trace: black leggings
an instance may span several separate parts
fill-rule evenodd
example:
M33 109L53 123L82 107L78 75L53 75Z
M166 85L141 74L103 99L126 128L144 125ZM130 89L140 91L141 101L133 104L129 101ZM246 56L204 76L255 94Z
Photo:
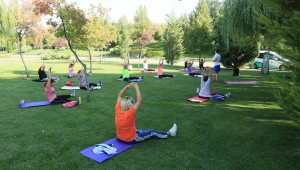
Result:
M162 74L164 75L160 75L157 77L162 78L171 77L172 79L173 75L168 75Z
M67 99L71 97L71 95L58 95L51 103L51 104L55 104L62 103L70 102L71 101Z
M189 76L195 76L202 75L200 73L190 73Z
M90 89L93 85L94 87L99 85L96 85L98 84L93 83L89 83L89 85ZM84 89L87 90L87 86L80 86L80 89Z

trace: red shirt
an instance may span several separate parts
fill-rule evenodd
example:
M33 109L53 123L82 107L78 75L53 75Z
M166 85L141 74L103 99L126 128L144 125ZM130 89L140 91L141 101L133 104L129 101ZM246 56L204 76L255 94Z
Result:
M133 107L132 106L129 110L123 111L121 109L121 103L122 102L118 101L115 108L116 109L115 116L115 121L117 137L119 139L126 142L130 142L134 140L136 137L136 126L135 122L136 118L135 117L136 113L136 109Z

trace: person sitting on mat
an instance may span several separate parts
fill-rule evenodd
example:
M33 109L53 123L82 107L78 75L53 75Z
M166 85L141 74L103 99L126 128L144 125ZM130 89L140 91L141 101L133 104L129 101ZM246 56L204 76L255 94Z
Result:
M124 79L122 80L129 82L133 80L139 79L143 79L143 76L139 77L130 77L128 68L128 64L125 64L123 68L123 72L121 73L123 73L121 77L119 77Z
M148 66L148 58L146 57L144 57L143 70L144 72L151 71L156 71L153 69L149 69Z
M38 69L38 73L40 81L47 81L48 79L47 75L45 71L45 67L44 64ZM52 78L56 83L59 79L59 77L52 77Z
M75 90L73 90L71 94L67 95L59 95L57 96L55 92L54 84L54 80L52 79L51 72L51 66L48 70L48 79L46 83L45 81L44 87L45 93L48 98L48 99L51 104L64 103L70 102L71 101L67 99L71 97L71 96L75 96ZM81 102L80 96L79 98L79 102L78 100L77 104L80 104Z
M77 77L77 75L78 74L74 73L74 63L70 63L69 68L68 67L69 72L68 76L69 78L73 77Z
M136 125L136 114L142 102L142 97L137 83L131 83L127 85L119 92L117 99L117 102L115 108L115 122L117 138L121 141L127 143L135 143L140 142L149 138L168 138L168 136L176 136L177 126L175 123L173 126L169 131L145 130L137 130ZM123 97L127 90L132 88L135 90L136 94L136 101L135 103L132 97L126 96Z
M163 74L163 61L161 58L159 61L159 64L157 68L157 77L160 78L165 78L170 77L171 78L176 77L175 73L174 75L169 75Z
M84 89L87 90L88 88L86 82L85 73L84 75L84 70L79 70L77 74L78 75L79 85L80 89ZM98 84L94 83L89 83L89 88L92 89L95 87L100 86L101 88L102 84L102 80L101 82L100 80Z
M197 77L198 76L202 74L194 72L193 71L193 67L192 67L194 60L192 60L188 63L187 72L188 70L188 75L191 76Z
M201 58L199 61L199 70L205 69L204 68L205 59Z
M207 67L203 69L201 80L201 86L200 91L198 95L199 97L209 99L207 98L223 97L223 98L226 97L228 98L230 96L230 92L224 95L220 94L211 95L210 86L210 84L212 76L212 69L213 68ZM206 71L209 70L209 74L207 75L206 76Z

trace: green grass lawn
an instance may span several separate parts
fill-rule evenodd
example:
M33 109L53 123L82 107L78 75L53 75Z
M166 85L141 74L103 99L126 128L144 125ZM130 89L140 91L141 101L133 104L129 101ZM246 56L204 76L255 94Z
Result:
M23 80L25 76L24 67L20 59L13 57L0 60L0 86L1 90L0 107L1 111L0 128L0 155L1 169L219 169L279 169L300 169L300 127L284 114L283 110L276 104L273 92L279 89L278 84L272 80L269 76L261 75L259 70L242 69L239 77L232 77L232 70L222 69L220 73L220 83L211 83L211 88L220 93L231 92L231 97L222 103L212 100L199 104L189 102L185 100L196 95L195 91L200 83L200 79L181 75L185 73L178 70L183 65L164 66L164 73L169 74L177 74L177 78L160 80L153 77L154 73L143 73L137 70L137 65L133 62L135 70L131 71L131 75L135 76L144 75L144 80L139 85L143 98L143 102L137 114L137 128L146 129L168 130L176 122L178 126L177 136L161 140L148 140L100 164L81 155L80 151L91 146L115 137L114 113L115 104L119 90L128 83L116 80L121 74L123 60L107 60L100 64L97 60L93 62L93 75L88 77L90 82L103 81L103 89L91 91L91 102L86 101L86 91L77 89L75 100L81 95L82 105L72 108L64 108L60 105L37 107L23 109L18 107L20 100L31 101L46 100L42 83ZM69 61L45 61L46 67L53 66L53 76L61 76L60 82L55 83L57 94L68 94L70 91L60 90L66 81L73 80L77 85L77 79L68 79L67 74ZM42 61L33 59L29 60L24 57L32 78L38 78L37 71ZM243 81L259 81L259 85L227 85L221 82L226 80ZM271 71L270 74L279 77L283 77L284 72L276 71ZM80 63L75 63L75 70L81 69ZM135 95L132 90L126 95ZM156 68L154 64L149 68Z

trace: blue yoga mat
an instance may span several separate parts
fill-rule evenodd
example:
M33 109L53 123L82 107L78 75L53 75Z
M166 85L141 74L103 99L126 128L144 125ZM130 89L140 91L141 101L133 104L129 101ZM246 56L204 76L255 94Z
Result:
M33 102L29 102L25 103L25 101L23 98L20 102L20 107L23 108L33 107L40 106L44 106L52 104L47 100Z
M102 143L103 144L113 144L113 147L117 148L117 152L118 153L109 155L105 153L95 154L93 151L93 149L97 146L92 146L83 150L80 152L82 155L87 157L99 163L101 163L106 160L114 156L115 156L120 153L136 145L137 144L128 144L120 141L116 138L112 138L114 139L111 139Z

